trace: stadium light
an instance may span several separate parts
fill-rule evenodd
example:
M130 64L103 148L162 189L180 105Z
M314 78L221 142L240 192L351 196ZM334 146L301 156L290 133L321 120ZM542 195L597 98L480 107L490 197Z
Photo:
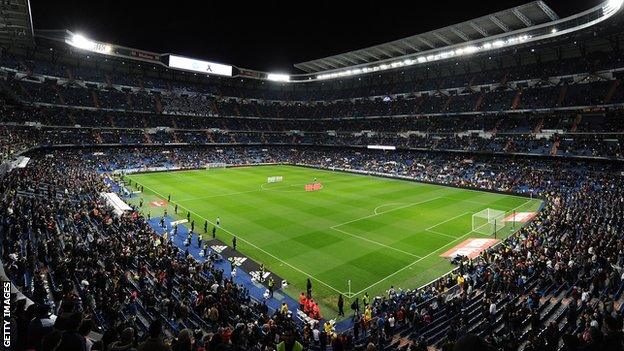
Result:
M272 73L268 73L267 75L267 79L271 81L284 82L288 82L290 81L290 77L288 74Z
M452 50L444 51L424 56L420 56L414 59L405 59L388 63L384 63L376 66L350 69L336 72L321 74L315 77L320 80L336 78L386 70L394 68L408 66L441 60L459 56L464 56L476 53L519 44L528 41L532 36L526 35L511 36L505 39L499 39L492 42L486 42L480 45L470 45ZM616 0L619 1L624 1L624 0Z
M608 0L606 4L606 5L603 6L603 14L606 15L610 15L616 12L621 8L624 3L624 0Z
M395 146L385 145L367 145L368 150L369 149L382 150L396 150L396 148Z
M73 34L70 38L65 40L66 43L72 46L84 50L104 54L111 54L113 50L111 45L105 43L101 43L87 38L81 34Z

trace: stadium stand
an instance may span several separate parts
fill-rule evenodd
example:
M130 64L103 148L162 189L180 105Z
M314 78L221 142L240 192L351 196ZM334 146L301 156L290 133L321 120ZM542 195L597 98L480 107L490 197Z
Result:
M96 66L84 60L84 53L46 35L35 36L36 45L26 50L15 45L0 50L0 229L3 271L24 298L12 305L15 350L74 350L76 343L94 350L164 349L185 350L274 350L281 339L295 338L307 350L465 350L467 343L484 350L624 350L624 156L622 22L620 14L588 28L520 47L424 67L405 67L354 77L289 85L249 78L196 77L191 73L155 66L131 70L116 57ZM536 196L545 199L545 206L530 224L473 260L457 258L455 270L422 287L388 287L387 293L357 307L343 330L313 322L293 311L282 311L252 297L244 285L235 283L219 266L216 253L200 262L171 242L152 245L160 237L137 207L118 217L99 194L104 191L119 191L112 175L115 170L152 167L202 168L208 163L242 164L283 163L405 176L421 182ZM395 151L369 150L368 145L392 145ZM24 157L29 159L24 167L15 167Z

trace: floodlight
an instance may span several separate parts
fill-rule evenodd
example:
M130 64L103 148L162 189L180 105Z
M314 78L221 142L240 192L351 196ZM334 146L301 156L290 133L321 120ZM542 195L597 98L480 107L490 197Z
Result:
M272 73L268 73L267 75L267 79L271 81L277 81L286 82L290 81L290 76L287 74Z

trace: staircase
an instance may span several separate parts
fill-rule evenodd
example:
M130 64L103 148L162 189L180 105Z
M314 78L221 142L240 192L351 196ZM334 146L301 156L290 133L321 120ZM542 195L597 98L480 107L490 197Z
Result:
M606 104L610 102L616 90L619 86L621 83L622 82L618 79L614 81L608 91L604 99L604 103Z
M51 86L53 90L54 90L57 95L58 99L58 101L61 105L65 105L65 100L61 93L60 89L59 89L58 85L55 84Z
M212 133L211 133L208 131L206 131L206 135L209 142L210 143L214 143L214 139Z
M101 107L99 103L99 100L96 92L93 88L93 90L91 90L91 96L94 107L99 108Z
M477 100L475 104L474 111L479 111L481 108L483 101L485 97L485 93L481 93Z
M543 127L544 123L544 118L542 117L538 123L534 128L533 133L539 133Z
M511 108L513 110L517 109L520 104L522 95L523 92L521 88L519 88L514 98L512 103Z
M433 143L432 144L431 149L434 150L432 149L437 149L437 147L439 143L439 139L435 139Z
M443 107L442 111L448 111L450 105L452 101L453 97L452 95L449 95Z
M509 79L509 73L508 71L506 72L505 73L501 79L500 84L504 86L505 86Z
M496 134L499 128L503 121L502 119L498 119L494 127L491 131L493 134Z
M130 93L129 92L125 92L126 100L129 111L133 109L133 101Z
M115 127L115 123L113 118L111 114L107 115L108 120L109 124L109 126L114 127Z
M469 82L468 83L468 87L472 87L474 83L474 81L476 78L476 76L472 76Z
M563 104L563 103L565 100L568 88L568 84L566 82L560 89L556 104L555 106L557 107L561 107Z
M582 121L582 115L578 114L575 119L572 126L571 127L570 131L573 133L577 131L579 123Z
M72 72L69 68L66 68L65 70L68 78L70 81L74 81L75 79L75 78Z
M94 139L95 139L97 144L102 144L103 142L103 141L102 137L100 133L96 131L94 131Z
M558 148L560 144L560 142L561 141L557 140L555 141L554 141L550 151L550 155L552 156L556 156L557 154Z
M159 94L153 94L154 98L156 111L158 113L162 113L164 109L164 106L161 99Z
M513 150L513 146L514 142L513 139L509 139L503 149L504 152L511 152L509 151Z
M220 116L219 110L216 103L214 102L216 101L212 101L211 104L212 111L215 117L216 116Z
M71 114L68 114L68 116L70 120L71 125L73 126L77 124L76 122L75 115L74 117L73 113L69 113Z

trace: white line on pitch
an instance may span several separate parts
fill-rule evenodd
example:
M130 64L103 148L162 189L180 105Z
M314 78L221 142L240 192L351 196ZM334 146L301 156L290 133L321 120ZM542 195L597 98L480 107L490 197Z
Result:
M406 203L402 202L399 202L395 203L385 203L376 207L373 212L375 214L379 214L378 210L381 208L393 205L403 205Z
M391 274L372 284L358 292L354 294L355 296L359 295L372 287L377 285L380 283L409 268L421 261L427 258L436 253L447 246L467 236L473 232L472 230L456 238L452 241L442 246L423 257L398 270Z
M425 229L425 231L430 232L430 233L439 235L455 239L457 237L449 234L448 234L440 232L430 229Z
M260 189L255 189L253 190L243 191L227 193L214 195L205 196L192 198L182 199L175 201L178 202L185 202L199 200L213 198L227 196L231 196L241 194L256 192L260 192Z
M406 251L390 246L361 236L354 234L348 232L337 228L331 227L331 229L356 238L375 244L398 252L418 258L422 257Z
M446 223L450 221L471 213L472 212L465 212L461 214L448 219L431 226L425 229L427 230L431 230L431 229L436 227L442 224Z
M393 276L411 267L421 261L440 251L440 250L461 239L469 235L475 231L471 230L461 236L431 252L425 256L417 260L395 272L391 274L372 284L358 292L353 294L353 296L359 295L374 286L375 286ZM511 211L515 210L533 201L535 199L530 199L525 202L521 204L510 210Z
M387 213L410 207L416 205L425 203L440 199L441 197L436 197L430 199L412 203L385 211L380 211L382 212L375 213L358 218L331 226L332 229L351 223L361 220L373 217Z
M217 226L222 230L232 236L236 236L240 240L273 258L279 261L293 269L311 278L334 291L340 294L345 294L332 286L319 279L308 273L296 267L281 259L261 248L250 242L244 238L237 236L228 230L220 226ZM189 212L215 226L215 223L211 221L191 210L181 205L179 205L180 208ZM143 186L147 189L151 191L160 197L165 198L162 194L149 187Z

